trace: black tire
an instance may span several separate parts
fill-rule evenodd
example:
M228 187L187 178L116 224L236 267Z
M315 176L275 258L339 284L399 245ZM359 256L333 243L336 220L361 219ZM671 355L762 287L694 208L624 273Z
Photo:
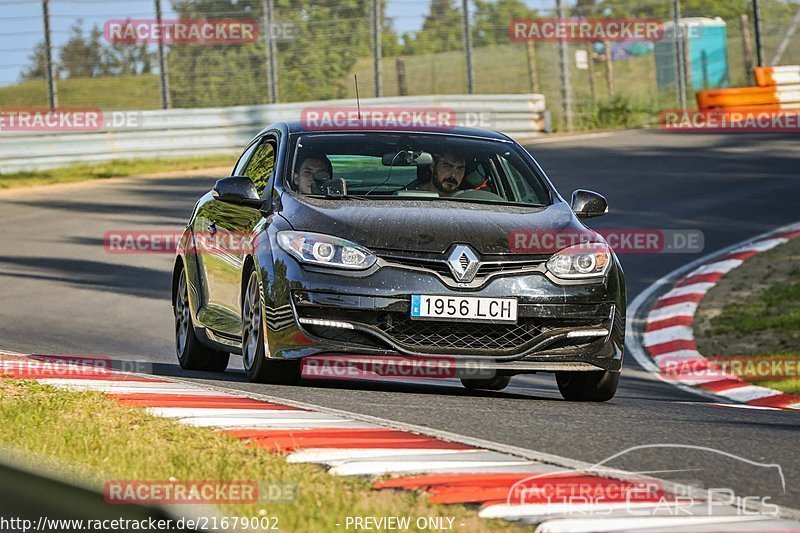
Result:
M556 379L559 390L563 398L569 401L604 402L613 398L619 385L620 373L608 371L588 372L556 372Z
M243 365L249 380L253 382L277 384L297 384L300 380L301 372L300 360L270 360L265 356L264 323L261 302L261 286L256 269L252 269L243 278L242 305L242 351Z
M464 387L470 390L486 390L497 391L502 390L509 385L511 377L509 376L502 376L498 375L491 378L479 379L460 379Z
M173 306L175 322L176 353L180 366L184 369L217 372L224 372L228 365L230 354L226 352L215 350L203 345L196 336L189 306L187 284L185 272L181 267L175 293L173 297Z

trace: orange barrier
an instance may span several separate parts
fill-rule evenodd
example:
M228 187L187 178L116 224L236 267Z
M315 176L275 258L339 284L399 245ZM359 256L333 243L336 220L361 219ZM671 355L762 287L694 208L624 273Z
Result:
M800 84L800 66L795 65L789 66L761 67L756 67L754 73L756 84L761 87L765 87L783 85L791 85Z
M792 65L788 66L762 67L755 68L754 75L757 86L707 90L696 92L696 98L699 109L704 110L718 109L723 110L736 110L753 107L758 107L763 111L800 109L800 66Z

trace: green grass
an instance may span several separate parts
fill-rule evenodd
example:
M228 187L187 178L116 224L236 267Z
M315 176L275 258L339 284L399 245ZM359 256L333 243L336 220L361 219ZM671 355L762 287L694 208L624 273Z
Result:
M0 426L14 429L0 432L0 444L67 464L85 480L100 485L111 480L166 480L172 478L179 481L230 480L265 482L297 486L297 501L287 503L221 505L221 512L227 516L257 517L261 513L277 517L280 531L331 531L348 516L412 516L412 526L417 516L455 517L454 526L460 531L521 531L515 526L506 522L480 520L475 512L458 506L438 506L426 503L425 497L409 492L373 491L367 479L331 476L318 466L305 464L289 464L283 457L258 448L246 446L242 441L201 428L188 427L167 419L150 416L140 409L123 406L99 393L66 391L29 381L5 379L0 381Z
M57 93L59 107L91 107L106 110L122 109L133 110L161 109L160 95L159 80L157 75L144 75L140 76L124 76L114 77L61 79L57 80ZM0 87L0 107L44 107L48 106L47 85L44 79L23 82L16 85Z
M711 333L716 336L769 335L776 345L785 347L786 351L775 353L763 353L752 357L767 358L780 357L800 360L800 350L795 349L800 345L800 269L794 269L786 281L774 284L743 301L730 303L724 306L720 315L711 320ZM788 378L783 380L753 381L759 384L789 393L800 393L800 379Z
M233 167L237 156L233 153L225 155L214 155L192 158L177 158L126 160L115 160L103 163L93 164L78 164L58 169L18 172L6 174L0 174L0 189L73 182L116 177L123 177L173 171L200 170L216 167Z

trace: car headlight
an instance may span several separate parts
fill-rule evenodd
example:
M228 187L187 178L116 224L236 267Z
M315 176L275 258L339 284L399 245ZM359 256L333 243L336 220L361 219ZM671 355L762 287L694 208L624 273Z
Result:
M547 263L547 269L556 277L569 279L592 278L605 276L611 264L611 250L606 243L582 243L563 249L551 257Z
M308 232L280 231L277 234L277 241L280 247L303 263L314 265L351 269L366 269L370 267L376 262L377 258L367 249L349 241L332 236Z

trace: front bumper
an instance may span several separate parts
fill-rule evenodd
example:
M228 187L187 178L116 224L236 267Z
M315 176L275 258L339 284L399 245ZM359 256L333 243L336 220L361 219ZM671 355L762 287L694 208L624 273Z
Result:
M281 260L286 266L286 280L275 279L287 290L284 299L272 300L265 294L269 352L272 357L293 359L322 354L374 356L396 355L451 359L458 364L477 362L514 373L542 371L621 370L625 325L625 294L620 270L616 264L602 282L559 285L540 272L494 277L477 290L461 291L447 287L435 274L382 265L367 272L339 274L327 270L302 267L293 258L284 256ZM495 297L518 297L518 324L512 325L410 320L411 294Z

